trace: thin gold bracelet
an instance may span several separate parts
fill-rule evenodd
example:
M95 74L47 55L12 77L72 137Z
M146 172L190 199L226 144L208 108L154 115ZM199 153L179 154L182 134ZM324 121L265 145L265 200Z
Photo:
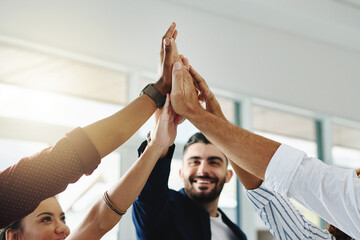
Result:
M112 211L121 216L125 214L127 212L125 211L126 212L117 209L111 202L108 195L107 191L105 191L103 197L104 200L107 205Z

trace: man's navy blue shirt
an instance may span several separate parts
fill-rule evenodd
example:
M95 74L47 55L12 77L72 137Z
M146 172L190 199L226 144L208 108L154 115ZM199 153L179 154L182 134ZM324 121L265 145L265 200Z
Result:
M194 203L186 194L182 188L180 191L175 191L168 188L168 182L170 171L170 165L175 147L174 145L169 148L167 155L163 158L159 159L142 191L133 205L133 210L132 215L136 230L137 239L152 240L158 240L165 239L173 240L177 239L188 240L211 240L210 218L209 213ZM233 231L238 238L246 240L245 234L241 231L239 227L229 220L227 216L219 209L218 210L221 214L223 222ZM140 156L145 149L147 143L146 141L141 144L138 150Z

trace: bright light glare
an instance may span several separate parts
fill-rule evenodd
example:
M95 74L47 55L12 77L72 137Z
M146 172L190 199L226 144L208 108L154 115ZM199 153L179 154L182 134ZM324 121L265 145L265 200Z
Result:
M334 146L332 150L333 158L333 164L334 164L341 167L347 168L356 169L360 167L360 151L355 149L346 148L337 146Z
M77 98L49 92L42 91L4 84L0 84L0 115L5 117L28 120L72 127L79 126L83 126L110 115L121 109L121 107L115 104L101 103L94 101Z

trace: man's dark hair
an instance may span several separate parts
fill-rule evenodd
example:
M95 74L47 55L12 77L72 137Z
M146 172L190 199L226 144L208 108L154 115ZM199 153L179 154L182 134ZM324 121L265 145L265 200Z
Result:
M183 151L184 154L185 152L188 148L190 146L193 144L197 143L210 144L212 143L200 132L196 132L198 133L193 134L189 139L185 145Z
M192 144L199 143L208 144L212 144L205 136L203 133L199 132L196 133L192 135L184 146L183 153L184 154L190 145L191 146ZM228 165L228 160L225 154L224 154L226 162L226 165Z

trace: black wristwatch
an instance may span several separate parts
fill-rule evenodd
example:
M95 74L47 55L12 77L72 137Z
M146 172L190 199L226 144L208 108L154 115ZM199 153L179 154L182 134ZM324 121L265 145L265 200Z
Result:
M149 96L156 104L158 109L160 109L164 106L166 98L166 96L162 95L160 91L155 87L153 83L146 85L142 91L141 91L140 95L145 94Z

